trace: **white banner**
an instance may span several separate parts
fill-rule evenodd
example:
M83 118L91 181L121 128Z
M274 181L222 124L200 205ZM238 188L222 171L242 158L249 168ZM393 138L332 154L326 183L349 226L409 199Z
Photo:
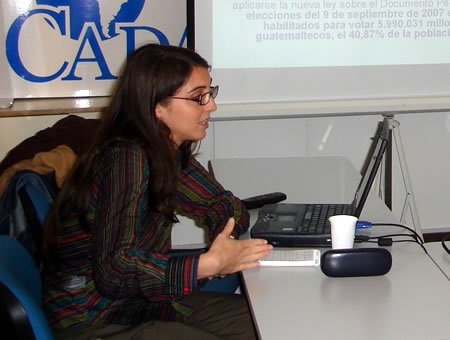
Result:
M12 101L14 96L11 81L10 69L6 61L6 48L5 44L1 44L0 47L0 108L8 107L12 105ZM3 18L5 12L4 12L3 8L4 4L0 2L0 23ZM0 33L0 37L6 37L4 26L0 24Z
M0 32L3 38L5 53L0 60L0 69L3 85L5 78L10 80L8 86L0 86L0 98L11 95L16 98L108 96L111 88L127 55L140 45L150 42L174 45L185 45L186 13L186 1L172 0L2 0L0 4L1 15Z

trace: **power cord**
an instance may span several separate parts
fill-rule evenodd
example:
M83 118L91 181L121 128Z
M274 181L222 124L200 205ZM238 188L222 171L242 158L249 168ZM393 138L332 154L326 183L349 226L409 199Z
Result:
M361 242L376 243L380 246L392 246L393 243L408 242L413 242L419 244L426 254L428 252L424 246L424 242L421 236L415 231L407 226L402 224L392 223L372 223L371 226L392 226L402 228L408 230L412 234L393 233L385 235L369 237L364 235L359 235L355 237L355 242ZM406 239L396 240L392 239L395 237L409 237L412 239ZM450 240L450 233L449 238Z
M442 241L442 246L447 253L450 254L450 250L445 243L445 242L450 240L450 233L448 234L447 234L443 237L441 243Z
M399 227L407 230L411 232L418 243L423 244L424 244L424 240L422 238L416 231L411 228L407 226L402 224L392 223L372 223L373 226L390 226ZM409 235L407 234L401 234L404 235Z

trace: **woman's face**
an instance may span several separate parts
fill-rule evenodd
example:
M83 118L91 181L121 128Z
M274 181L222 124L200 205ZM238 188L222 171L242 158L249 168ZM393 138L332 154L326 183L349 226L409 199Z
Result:
M206 135L206 131L211 112L214 112L217 108L214 100L211 96L209 103L205 105L201 105L195 101L180 99L171 99L167 105L156 104L156 116L171 130L171 140L179 146L185 141L197 141L203 139ZM210 91L211 78L207 69L202 67L194 67L190 76L183 86L172 96L176 97L197 99L201 95Z

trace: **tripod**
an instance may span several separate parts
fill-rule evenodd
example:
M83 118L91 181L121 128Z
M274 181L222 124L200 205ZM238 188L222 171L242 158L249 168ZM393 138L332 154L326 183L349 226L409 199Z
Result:
M405 191L406 191L403 204L400 220L401 223L406 224L406 219L408 211L409 210L414 230L423 238L423 234L417 208L407 164L400 131L400 123L394 119L394 114L383 114L383 117L387 118L389 122L389 138L386 157L384 182L385 186L385 203L392 211L392 155L395 146L395 148L399 163Z

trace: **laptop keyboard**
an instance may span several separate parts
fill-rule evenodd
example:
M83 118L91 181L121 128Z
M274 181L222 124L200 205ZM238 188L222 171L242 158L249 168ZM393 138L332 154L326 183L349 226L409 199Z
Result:
M347 214L351 214L352 208L351 204L312 204L307 206L306 213L301 225L296 231L300 233L313 234L320 234L324 233L327 234L331 233L330 224L329 226L328 217L335 215Z

